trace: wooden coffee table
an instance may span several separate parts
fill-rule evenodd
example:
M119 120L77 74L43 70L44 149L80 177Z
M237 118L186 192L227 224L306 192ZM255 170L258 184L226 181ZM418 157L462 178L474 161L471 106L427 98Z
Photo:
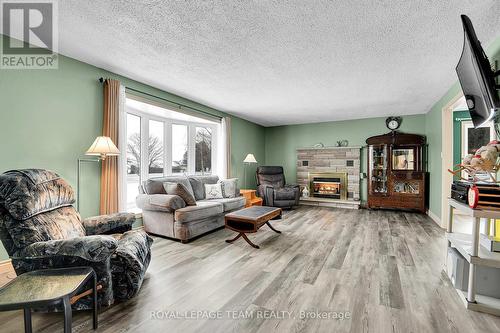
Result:
M269 222L271 220L276 219L280 219L282 214L282 209L273 207L261 206L254 206L246 208L225 215L225 227L231 230L238 232L238 235L232 239L225 241L231 243L241 237L243 237L248 244L257 249L260 247L251 242L246 235L246 233L255 233L266 223L275 233L280 233L282 232L273 228Z

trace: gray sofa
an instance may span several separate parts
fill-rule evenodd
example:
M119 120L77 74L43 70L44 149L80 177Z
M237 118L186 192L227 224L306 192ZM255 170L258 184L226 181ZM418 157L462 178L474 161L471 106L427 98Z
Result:
M139 189L140 193L136 199L137 206L142 210L144 228L148 233L181 240L184 244L193 238L224 226L224 214L243 208L245 204L245 198L239 194L239 188L236 192L237 196L233 198L213 199L207 200L205 194L205 184L214 184L218 182L218 176L170 176L150 179L142 183ZM187 206L183 199L176 195L168 195L163 187L164 182L182 183L193 194L196 200L196 206Z

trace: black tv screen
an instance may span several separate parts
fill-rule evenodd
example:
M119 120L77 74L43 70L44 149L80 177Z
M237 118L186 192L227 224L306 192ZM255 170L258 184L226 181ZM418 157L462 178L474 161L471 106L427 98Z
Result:
M497 111L500 107L500 101L495 83L495 74L492 69L488 59L476 35L471 20L465 15L461 15L462 22L464 30L464 44L462 54L458 64L456 70L467 104L474 126L478 127L494 118Z

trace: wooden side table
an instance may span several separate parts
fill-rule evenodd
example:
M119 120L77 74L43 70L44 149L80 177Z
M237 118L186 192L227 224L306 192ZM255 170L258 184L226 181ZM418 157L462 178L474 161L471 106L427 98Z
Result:
M32 333L31 312L32 308L42 307L57 304L63 304L64 312L64 332L67 333L71 332L72 326L72 318L71 299L90 279L94 280L92 289L93 297L93 330L97 329L98 325L97 310L97 294L96 275L93 269L89 267L74 267L72 268L65 268L38 270L26 273L20 275L0 289L0 311L7 311L20 309L24 309L24 317L25 333Z
M257 197L256 192L256 190L248 189L241 189L240 192L246 199L246 202L245 207L258 206L262 206L263 202L263 198Z

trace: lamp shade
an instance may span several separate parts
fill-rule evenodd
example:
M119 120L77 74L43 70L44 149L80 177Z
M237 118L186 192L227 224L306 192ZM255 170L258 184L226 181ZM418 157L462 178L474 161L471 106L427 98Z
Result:
M99 156L104 159L108 156L117 156L121 153L113 142L110 137L98 136L90 147L85 154L93 156Z
M253 154L248 154L244 160L243 162L246 163L258 163Z

